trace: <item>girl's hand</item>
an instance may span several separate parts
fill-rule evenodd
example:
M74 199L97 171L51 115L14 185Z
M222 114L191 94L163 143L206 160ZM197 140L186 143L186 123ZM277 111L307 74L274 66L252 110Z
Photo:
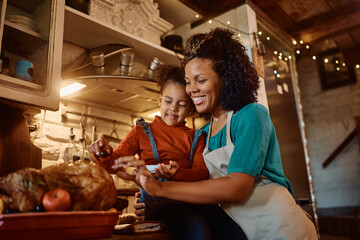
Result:
M104 136L101 137L89 146L89 152L94 154L97 157L101 157L105 158L111 154L113 150L108 141Z
M136 197L133 204L135 209L134 212L136 216L136 220L139 221L144 221L145 209L145 203L139 203L140 197L141 196L141 192L137 192L136 194L135 192L135 197Z
M137 176L134 171L138 171L141 168L146 168L145 166L145 162L136 159L135 156L125 156L123 157L119 157L116 161L115 159L114 164L112 167L113 170L116 171L117 176L125 180L129 180L133 181L137 184L139 185ZM126 168L128 168L131 167L135 168L131 175L126 170Z
M164 178L169 179L174 175L175 175L179 168L179 164L175 161L170 161L170 168L169 166L162 163L160 164L158 164L158 168L155 168L155 176L159 178Z
M131 180L148 192L149 195L154 196L160 190L161 186L161 181L156 180L156 179L148 169L147 169L144 161L138 160L133 156L124 156L126 157L121 157L115 160L113 167L112 165L113 170L117 171L117 176L123 179L127 180ZM129 167L133 167L135 168L132 175L126 173L125 168Z

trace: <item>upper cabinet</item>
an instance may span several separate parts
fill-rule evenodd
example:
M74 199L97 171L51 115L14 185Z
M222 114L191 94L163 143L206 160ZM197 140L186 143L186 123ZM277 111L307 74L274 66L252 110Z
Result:
M59 94L61 79L61 62L63 39L64 5L64 0L33 0L29 1L17 0L2 0L0 5L1 9L0 16L0 45L1 53L0 57L1 61L0 76L0 100L7 102L16 102L22 105L27 105L45 109L57 110L59 106Z
M158 38L158 43L137 35L144 27L136 26L137 23L142 24L147 21L146 16L147 12L136 18L135 10L139 4L146 4L148 3L155 4L151 1L128 1L124 1L123 9L119 10L120 6L114 7L119 14L110 16L111 9L106 11L87 14L65 5L63 61L62 83L62 87L66 87L74 83L78 83L82 84L83 88L75 93L61 97L61 99L90 105L107 107L110 110L130 112L131 114L145 116L145 113L155 112L158 107L159 90L155 81L148 81L145 69L149 69L155 58L164 63L174 65L181 66L181 55L160 45L160 34ZM131 48L134 53L134 62L129 73L122 75L121 66L121 48ZM100 74L96 73L98 68L93 64L91 56L94 51L99 52L100 49L105 55L104 64L104 71ZM126 23L132 23L133 28L127 29ZM102 51L110 46L113 47L112 51ZM123 16L122 22L114 16L116 16ZM72 46L79 47L81 51L77 54L77 49ZM135 15L131 14L124 14L133 10ZM139 32L134 32L137 28ZM87 65L87 69L82 67ZM109 18L104 17L100 19L103 15ZM138 14L142 8L139 8Z
M179 58L181 56L172 51L152 42L122 29L116 26L79 11L65 5L64 41L66 41L85 48L89 50L101 46L109 44L122 44L133 48L135 52L135 56L140 56L145 61L150 64L153 58L155 57L168 64L176 65L180 66L181 62Z

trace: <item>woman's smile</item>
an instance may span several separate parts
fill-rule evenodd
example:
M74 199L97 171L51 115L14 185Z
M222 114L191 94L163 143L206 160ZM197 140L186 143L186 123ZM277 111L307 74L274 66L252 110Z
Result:
M204 101L206 97L204 96L200 96L202 97L192 97L192 99L195 105L199 105L204 102Z

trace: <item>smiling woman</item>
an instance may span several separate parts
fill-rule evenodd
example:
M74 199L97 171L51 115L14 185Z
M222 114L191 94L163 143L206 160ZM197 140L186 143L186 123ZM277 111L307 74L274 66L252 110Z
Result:
M142 187L152 196L170 198L176 200L200 204L216 204L218 213L228 216L235 223L236 227L226 224L221 228L228 229L220 235L215 229L223 223L217 216L197 207L197 212L206 220L213 229L210 237L217 239L244 239L244 235L236 237L233 235L244 231L247 239L318 239L315 227L295 201L292 195L293 191L290 181L285 176L282 164L280 150L274 127L266 108L257 103L257 90L259 86L259 80L257 74L245 52L245 48L237 39L233 38L234 33L227 29L216 28L209 32L192 35L187 42L183 64L185 68L186 90L195 103L196 110L201 113L210 113L212 118L210 122L202 128L207 137L206 144L203 155L210 176L209 180L194 182L163 182L157 181L138 159L118 159L113 167L119 170L121 175L123 166L136 166L138 170L134 179Z

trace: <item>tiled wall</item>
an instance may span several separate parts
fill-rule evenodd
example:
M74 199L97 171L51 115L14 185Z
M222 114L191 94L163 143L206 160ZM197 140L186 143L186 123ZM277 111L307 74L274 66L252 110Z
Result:
M311 58L304 57L298 60L297 68L303 108L306 134L307 138L313 178L315 194L318 208L333 208L355 206L360 206L360 183L359 179L360 171L360 151L357 137L353 139L349 145L335 158L333 162L324 169L322 164L328 157L350 133L355 127L355 116L360 115L360 70L356 71L358 83L324 91L321 89L320 78L317 66Z

